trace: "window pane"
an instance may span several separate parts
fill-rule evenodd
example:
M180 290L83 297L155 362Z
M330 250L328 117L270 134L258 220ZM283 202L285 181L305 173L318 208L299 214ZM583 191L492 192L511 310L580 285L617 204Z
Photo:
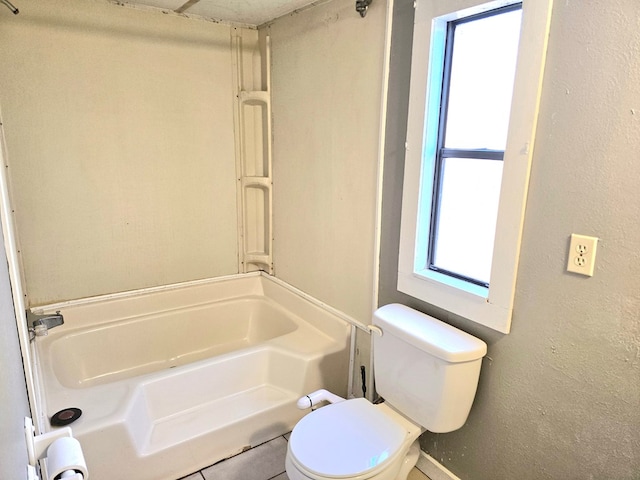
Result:
M489 283L503 162L494 160L465 159L459 158L445 158L443 162L443 177L438 222L436 226L436 242L433 262L436 267L483 282Z
M445 147L450 148L505 150L519 38L521 18L521 9L458 24L455 30L449 91L446 130Z

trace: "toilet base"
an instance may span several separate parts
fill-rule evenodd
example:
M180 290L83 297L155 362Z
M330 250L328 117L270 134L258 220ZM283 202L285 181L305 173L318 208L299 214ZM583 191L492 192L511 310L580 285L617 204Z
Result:
M403 462L403 464L395 480L407 480L408 476L410 472L415 466L419 458L420 452L419 440L417 438L412 444Z

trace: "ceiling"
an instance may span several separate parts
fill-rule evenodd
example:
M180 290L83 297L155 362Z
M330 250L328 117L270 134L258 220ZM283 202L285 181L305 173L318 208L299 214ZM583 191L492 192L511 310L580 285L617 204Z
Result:
M313 3L315 0L125 0L121 3L154 7L179 13L192 14L211 19L220 20L225 22L256 26L261 25L271 20Z

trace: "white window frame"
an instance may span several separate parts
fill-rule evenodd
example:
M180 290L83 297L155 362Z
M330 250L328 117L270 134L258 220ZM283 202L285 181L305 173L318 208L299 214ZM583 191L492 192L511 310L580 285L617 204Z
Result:
M506 334L510 330L521 237L540 98L553 0L417 0L415 16L402 209L398 275L398 290L409 295ZM424 270L428 232L418 229L418 217L421 211L430 216L433 185L433 171L435 163L435 140L429 132L436 132L439 115L446 22L515 3L522 3L522 23L508 134L503 163L503 174L489 287L485 288L441 273Z

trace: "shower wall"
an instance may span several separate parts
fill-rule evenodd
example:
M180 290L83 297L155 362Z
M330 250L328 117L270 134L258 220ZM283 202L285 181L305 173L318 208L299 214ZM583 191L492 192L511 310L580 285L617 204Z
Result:
M128 8L97 0L43 0L22 3L18 17L5 10L0 17L0 98L7 148L7 162L29 304L34 305L74 298L236 273L238 269L232 70L229 26Z
M351 0L334 0L278 19L268 29L272 43L274 186L274 260L277 276L321 300L363 322L370 323L375 272L376 203L386 4L382 1L372 3L365 18L359 17Z

